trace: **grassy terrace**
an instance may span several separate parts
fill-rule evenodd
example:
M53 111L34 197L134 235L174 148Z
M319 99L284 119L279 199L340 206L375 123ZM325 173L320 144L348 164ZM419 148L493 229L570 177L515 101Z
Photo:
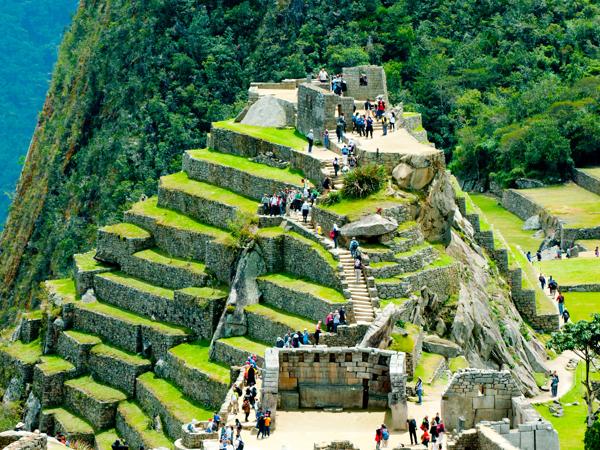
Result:
M551 275L558 281L559 285L600 284L600 258L571 258L573 259L546 260L536 264L544 274Z
M377 283L396 283L401 282L405 279L418 273L423 271L428 270L434 269L442 267L446 267L454 263L454 259L450 256L445 253L441 253L436 260L419 270L414 272L407 272L403 273L391 278L376 278Z
M236 337L222 338L218 340L228 345L242 350L250 354L255 354L264 357L266 349L273 346L249 338L244 336L234 336Z
M62 332L80 344L85 344L96 345L101 343L101 339L95 335L74 330L70 330Z
M422 379L424 384L431 384L433 380L433 376L437 368L441 365L444 360L443 356L438 354L428 353L423 351L420 359L414 371L413 380L415 380L419 377Z
M223 298L228 296L228 292L227 288L219 289L221 288L205 287L188 287L178 291L204 300L214 300Z
M91 425L81 418L62 408L45 409L42 413L49 415L53 415L56 421L60 422L68 433L77 434L94 434L94 431Z
M157 224L173 228L195 232L200 234L204 234L212 237L216 240L223 241L230 239L231 235L225 230L205 224L178 212L157 206L158 198L154 196L146 201L135 203L129 211L134 214L151 218L156 221Z
M79 270L86 271L92 271L106 269L110 269L111 266L105 264L94 259L96 253L95 249L86 253L78 254L74 254L74 260L76 265Z
M180 172L167 176L161 177L160 182L161 187L172 190L183 192L191 196L197 197L231 206L236 208L243 212L253 215L257 214L258 206L257 201L240 195L230 190L206 183L190 179L185 172Z
M588 175L598 179L600 179L600 167L595 167L591 168L588 168L578 169L581 170Z
M140 409L138 405L132 402L120 402L118 409L119 413L130 427L141 436L146 448L163 448L173 449L173 443L163 434L151 429L151 419Z
M244 157L226 153L219 152L212 149L199 149L197 150L191 150L187 152L192 158L208 161L212 163L236 169L240 171L250 173L258 177L275 180L292 185L303 187L302 179L303 175L300 171L287 168L281 169L254 162Z
M284 288L297 292L306 293L330 302L339 303L344 303L347 301L342 293L328 287L304 280L291 274L283 273L275 273L259 277L259 279L267 281Z
M197 342L195 343L187 343L181 344L169 350L169 353L182 360L189 366L198 370L214 379L228 385L230 378L230 370L229 366L210 361L209 353L210 347L210 342Z
M375 213L378 208L388 208L409 203L415 198L411 195L407 194L408 198L404 199L388 196L386 195L384 189L363 199L348 199L344 198L338 203L331 205L318 204L317 207L324 210L337 214L341 216L345 216L351 221L357 220L362 216L368 214Z
M127 396L120 391L109 386L98 383L90 376L86 376L75 379L72 379L65 382L65 385L83 392L93 398L102 402L117 402L126 400Z
M391 336L393 341L389 349L389 350L408 353L412 353L417 339L420 332L420 328L416 325L409 323L405 323L404 328L407 333L405 336L399 333L393 333Z
M45 375L50 375L62 372L66 372L74 369L75 367L69 362L65 360L58 356L50 355L41 357L41 361L38 365L38 367Z
M231 130L243 134L247 135L270 142L291 147L297 150L303 150L307 144L306 138L296 130L292 128L276 128L255 126L237 123L232 119L224 121L218 122L213 122L213 127Z
M105 303L100 302L88 303L82 303L80 302L76 304L78 308L110 317L127 323L133 325L145 326L153 329L160 333L172 336L185 336L190 333L182 327L155 321L146 318L135 314L123 309L115 307Z
M76 289L74 280L71 278L64 278L66 279L61 279L45 281L43 284L47 292L51 295L55 295L62 298L63 302L71 302L77 299Z
M135 354L127 352L105 344L98 344L91 349L91 353L102 356L105 356L122 361L130 365L134 365L141 366L145 365L150 364L150 361L143 358Z
M25 364L34 364L40 361L42 354L41 341L39 338L29 344L25 344L20 341L11 342L10 344L4 344L0 343L0 350L6 353Z
M568 184L532 189L524 189L517 191L542 207L552 215L558 217L563 220L568 228L582 228L597 227L600 223L600 196L597 195L573 183L566 183Z
M185 423L189 422L192 418L200 421L207 420L213 416L213 412L209 409L203 408L197 405L189 399L173 384L165 380L157 378L155 374L150 371L138 377L138 383L140 383L153 394L168 411L181 422Z
M164 252L158 249L148 249L135 253L133 256L139 259L162 265L185 269L191 272L202 275L205 271L205 265L202 263L187 259L179 258L171 256Z
M286 312L277 308L261 304L253 304L245 307L245 311L265 317L271 321L281 323L293 330L303 330L304 328L311 329L314 325L314 323L304 317Z
M154 295L170 299L174 299L174 291L172 290L153 285L137 278L130 276L123 272L113 272L96 275L99 278L105 279L117 284L123 285L134 289Z
M118 223L118 224L106 226L99 229L102 231L115 234L124 239L129 238L133 239L136 238L141 239L145 239L151 237L150 233L134 224L126 223Z

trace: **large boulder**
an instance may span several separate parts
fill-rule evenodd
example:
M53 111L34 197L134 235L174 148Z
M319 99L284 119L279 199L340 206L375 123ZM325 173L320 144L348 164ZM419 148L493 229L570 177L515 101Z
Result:
M437 154L426 153L420 154L417 153L404 156L399 164L392 170L392 175L399 187L406 189L419 190L424 188L431 183L436 173L439 158Z
M366 237L374 237L384 235L392 232L397 229L398 225L397 221L392 218L386 218L378 214L372 214L363 217L357 221L344 225L340 230L341 235L349 237L355 236Z
M290 103L269 95L260 98L253 104L248 109L241 121L242 124L267 127L285 127L294 125L294 106Z
M452 358L462 354L462 350L460 346L453 342L439 337L434 335L429 335L424 338L423 344L423 348L426 352L439 354L447 358Z
M529 217L524 223L522 227L523 230L537 230L541 229L541 226L540 219L539 215L536 215Z

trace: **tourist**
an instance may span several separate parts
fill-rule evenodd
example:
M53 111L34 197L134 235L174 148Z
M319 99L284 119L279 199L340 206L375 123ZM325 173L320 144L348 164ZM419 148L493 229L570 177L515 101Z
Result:
M237 415L239 411L238 394L234 390L231 394L230 400L229 411L230 413L235 414Z
M310 129L310 130L306 137L307 137L308 143L308 153L312 153L312 149L314 142L314 134L313 129Z
M600 249L598 245L597 247L596 245L595 250L594 252L596 257L600 257Z
M438 436L439 436L438 440L440 443L441 446L441 442L442 443L446 432L444 423L440 419L438 423Z
M221 418L218 412L215 412L213 416L213 421L215 429L215 431L218 431L220 425L221 419Z
M338 143L341 143L343 140L345 128L346 126L346 122L344 118L344 114L342 113L341 113L336 122L336 135L338 139Z
M276 341L276 347L279 348L284 348L284 343L283 338L279 337L278 337Z
M341 150L342 156L342 161L344 166L348 164L348 156L350 152L346 144L344 144Z
M382 124L383 134L381 135L385 136L387 135L388 125L388 120L386 116L385 115L381 118Z
M264 193L262 198L261 199L263 210L262 210L264 215L269 215L270 207L269 208L270 203L270 199L268 195L269 194Z
M381 119L385 111L385 102L381 96L378 97L377 105L376 116L378 121Z
M361 73L359 77L359 86L367 86L368 84L368 79L366 74L365 73Z
M546 284L546 280L543 274L541 272L538 279L540 283L540 285L542 290L544 290Z
M353 126L352 131L354 133L358 131L358 120L360 117L359 113L357 111L352 117L352 122Z
M357 237L352 237L352 238L349 245L349 250L353 259L355 256L355 254L359 246L359 244L356 238Z
M310 343L310 339L309 334L306 328L305 327L302 337L302 341L303 345L309 345Z
M343 325L346 324L346 313L343 307L344 306L341 306L338 311L339 311L340 323L341 324Z
M257 429L258 427L257 439L261 439L261 435L264 438L266 436L265 419L264 415L260 414L257 421Z
M326 316L325 323L327 332L332 332L333 330L333 312L331 312Z
M388 445L388 441L390 436L389 431L385 424L382 424L381 427L381 436L383 444L383 446L385 449Z
M376 450L379 450L382 439L382 430L381 428L377 428L375 434Z
M417 428L417 423L415 419L413 418L409 418L411 419L407 419L408 428L410 437L411 445L417 445L418 441L416 432Z
M317 235L322 236L322 228L320 224L317 224L316 231Z
M319 345L319 340L321 332L322 321L319 320L316 326L314 334L315 344L315 345Z
M247 385L251 387L253 387L256 383L256 368L251 365L248 365L247 372Z
M369 99L367 99L364 104L365 115L366 114L368 115L372 108L372 104L371 104Z
M416 404L421 405L422 403L422 396L423 392L422 379L419 377L418 376L417 382L415 386L415 390L418 397L418 403Z
M334 177L336 177L337 178L339 170L340 170L340 165L337 156L335 156L333 161L332 163L334 171Z
M111 446L112 450L121 450L122 448L120 440L119 441L118 439L114 441ZM60 438L61 435L60 434L56 436L56 438L59 442L63 443ZM20 431L18 430L17 430L15 431Z
M540 251L538 250L536 253L536 257L538 262L540 262L542 259L542 255Z
M430 436L427 430L424 430L421 439L421 443L427 448L428 448L430 441Z
M438 427L437 423L433 420L430 427L429 432L431 436L431 442L434 443L434 448L437 441L438 437Z
M556 259L562 259L562 252L560 248L557 248L556 253Z
M365 130L366 120L364 114L357 119L357 123L358 131L359 136L364 136L365 134Z
M270 429L271 419L270 412L267 412L266 416L264 420L265 432L267 437L271 436L270 435Z
M440 419L439 411L434 418L433 421L434 424L437 425L441 422L441 417Z
M567 309L564 309L562 316L563 318L564 324L568 323L568 322L570 318L570 314Z
M323 133L323 144L326 149L329 149L330 147L330 140L329 133L328 129L325 129Z
M310 211L311 207L309 202L305 200L301 208L301 210L304 224L305 223L307 223L308 216Z
M395 112L392 111L390 114L389 120L390 126L390 132L394 132L395 131L395 127L396 119Z
M551 379L551 397L556 398L558 394L558 389L559 379L558 375L556 371L555 370L552 374Z
M334 248L338 248L338 244L339 230L338 225L334 223L333 227L330 233L330 236L334 243Z
M423 431L428 431L429 429L429 420L427 414L423 419L420 428Z
M564 306L565 298L562 294L560 290L558 290L556 300L558 304L559 313L562 317L564 310Z
M324 192L324 194L327 194L331 189L332 183L331 179L327 176L326 176L324 181L323 181L322 185Z
M532 258L531 251L527 251L526 256L529 263L531 263L532 262Z
M321 83L325 83L328 82L328 75L327 71L323 68L321 68L318 75L318 79Z
M274 193L271 198L270 201L270 214L271 216L275 216L279 214L279 200L276 194Z
M552 276L550 276L548 282L548 286L550 293L551 296L554 296L558 287L556 280L554 280Z
M241 423L237 417L235 420L235 422L236 438L240 438L243 427Z
M340 323L340 317L339 312L340 311L336 310L333 316L333 332L336 333L337 333L337 329Z
M370 133L371 138L373 138L373 120L369 115L366 120L366 127L365 138L369 138L368 137Z
M361 258L356 257L354 260L355 282L356 281L357 285L360 281L363 265L361 259Z

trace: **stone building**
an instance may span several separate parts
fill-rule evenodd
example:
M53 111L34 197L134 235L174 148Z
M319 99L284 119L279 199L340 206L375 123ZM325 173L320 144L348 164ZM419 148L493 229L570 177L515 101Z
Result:
M342 74L347 86L346 96L363 101L367 99L374 100L377 96L382 95L387 104L388 102L388 95L386 77L383 67L374 65L363 65L361 66L348 67L342 69ZM363 81L361 83L361 77L363 77Z

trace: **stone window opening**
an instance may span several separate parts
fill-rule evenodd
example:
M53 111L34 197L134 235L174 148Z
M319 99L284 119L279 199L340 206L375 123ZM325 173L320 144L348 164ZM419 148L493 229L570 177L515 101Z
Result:
M320 354L316 353L315 352L314 359L315 364L316 362L320 362Z
M362 353L362 362L368 362L369 358L369 354L367 353Z
M334 363L336 362L336 357L334 353L331 353L329 356L329 362Z
M368 86L368 79L366 74L364 73L362 73L359 77L359 86Z
M346 353L345 356L345 362L352 362L352 354L350 353Z
M485 394L485 387L484 385L480 385L478 391L478 396L484 396Z

